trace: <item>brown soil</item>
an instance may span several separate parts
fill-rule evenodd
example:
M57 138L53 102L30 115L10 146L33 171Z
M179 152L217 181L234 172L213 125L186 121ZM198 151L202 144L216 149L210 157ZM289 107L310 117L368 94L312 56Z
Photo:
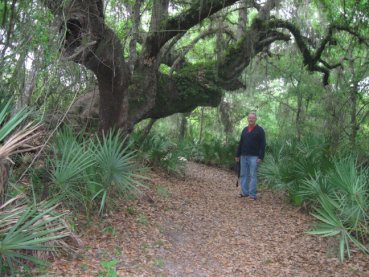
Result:
M152 183L146 193L139 199L122 204L120 211L115 212L88 228L84 227L81 235L84 245L78 258L61 259L53 263L46 276L110 276L107 268L102 268L103 262L116 261L116 265L111 267L111 275L114 271L120 276L311 276L369 276L369 262L368 257L356 251L352 253L351 259L342 263L337 259L337 249L335 241L308 235L303 233L310 228L313 221L312 217L288 204L282 193L262 189L256 202L239 197L239 189L235 187L236 177L232 172L189 162L185 179L172 177L160 172L150 173Z

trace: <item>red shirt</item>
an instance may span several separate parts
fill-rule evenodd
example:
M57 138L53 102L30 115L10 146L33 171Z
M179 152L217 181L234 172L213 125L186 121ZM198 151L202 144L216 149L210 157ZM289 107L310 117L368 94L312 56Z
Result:
M254 125L248 125L248 133L253 132L251 131L255 128L256 124Z

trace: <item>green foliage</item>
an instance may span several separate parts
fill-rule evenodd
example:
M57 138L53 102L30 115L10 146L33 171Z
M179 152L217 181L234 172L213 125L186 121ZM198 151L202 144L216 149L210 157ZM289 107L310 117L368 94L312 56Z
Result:
M97 136L91 145L92 150L96 164L91 169L91 173L89 177L93 176L89 182L89 189L96 192L92 199L94 200L99 199L100 203L99 213L101 214L106 204L107 198L110 198L114 194L121 196L130 191L137 189L142 184L137 180L143 177L139 175L138 165L134 163L135 154L134 151L130 150L130 146L126 143L126 139L123 139L120 132L115 132L111 131L106 135L104 134L101 138Z
M300 142L293 140L278 140L268 143L267 152L265 160L260 168L260 175L264 178L267 183L273 187L286 188L292 191L297 188L299 189L302 184L303 180L311 176L315 176L318 171L324 173L331 167L331 162L329 157L327 154L327 144L322 138L308 137Z
M70 236L69 229L63 219L64 214L56 212L57 205L60 199L56 198L52 200L37 203L35 199L31 202L26 195L20 193L18 188L17 195L10 199L7 199L13 192L8 193L5 198L5 203L0 206L0 274L5 274L9 272L14 275L18 266L26 263L31 264L44 264L44 261L35 256L49 252L54 252L65 248L66 244L62 243L63 238ZM26 125L15 132L13 131L21 125L31 113L25 108L10 116L10 105L11 101L0 103L2 106L0 110L0 141L4 142L0 147L0 163L1 175L8 169L2 167L5 160L15 153L33 148L27 142L38 135L37 130L39 126ZM8 179L1 177L1 193L3 193Z
M0 114L0 142L4 140L7 136L19 126L30 114L29 110L25 109L25 108L20 110L14 115L10 117L11 105L12 100L9 100L9 101L5 103L3 107L1 107Z
M52 146L52 151L48 158L50 170L50 178L54 192L62 195L64 200L71 206L76 208L81 206L88 210L90 198L85 186L87 178L87 171L95 162L93 155L86 142L80 141L72 134L71 130L66 128L58 132L57 136Z
M142 141L138 133L131 135L131 139L133 144L137 146L138 152L138 158L146 164L153 166L159 166L167 170L168 172L179 175L183 175L184 173L186 161L186 149L184 144L177 144L173 142L169 138L159 134L154 133L150 134Z
M92 153L83 142L80 142L67 131L62 131L57 138L53 150L53 155L49 159L51 167L51 181L56 185L57 185L62 192L68 193L72 192L77 199L81 196L77 193L78 189L73 189L73 185L77 185L84 181L84 172L95 163Z
M260 169L260 174L270 186L288 189L292 204L303 205L315 211L311 214L319 221L309 234L325 236L338 236L339 242L339 256L342 261L346 256L350 257L350 248L353 244L365 253L369 253L369 249L364 245L369 237L369 177L369 169L359 166L355 157L345 155L335 156L328 153L326 144L315 139L310 139L302 142L282 143L275 143L269 150L266 158Z
M114 259L110 261L101 261L100 263L104 270L104 272L100 273L99 277L100 276L105 277L117 277L118 275L116 271L116 267L118 263L119 262L115 259Z
M56 211L57 206L57 199L41 202L37 204L28 203L25 198L21 196L10 200L0 208L0 273L5 273L8 268L12 273L15 273L16 267L24 263L44 264L45 262L35 256L35 253L40 253L48 251L57 251L63 244L58 243L58 241L70 235L67 226L63 220L64 214L61 214Z
M199 143L193 143L192 147L192 151L190 157L195 160L208 164L221 166L230 167L234 164L234 158L236 154L236 150L238 145L238 140L233 140L229 142L226 142L220 139L212 138Z
M144 177L140 175L140 168L134 162L135 155L120 133L111 131L108 134L91 138L75 137L68 128L59 132L53 144L53 150L49 157L51 182L56 186L56 193L61 194L69 205L75 208L79 207L83 207L87 213L93 212L98 206L98 213L101 215L109 203L112 204L114 197L118 196L122 197L129 192L137 190L142 184L138 181Z

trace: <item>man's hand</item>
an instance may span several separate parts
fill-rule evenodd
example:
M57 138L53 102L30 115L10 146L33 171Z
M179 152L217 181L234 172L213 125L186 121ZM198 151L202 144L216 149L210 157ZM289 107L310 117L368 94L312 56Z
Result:
M235 157L235 161L238 162L240 161L240 158L239 157Z
M258 158L256 162L257 162L257 164L261 163L262 161L263 160Z

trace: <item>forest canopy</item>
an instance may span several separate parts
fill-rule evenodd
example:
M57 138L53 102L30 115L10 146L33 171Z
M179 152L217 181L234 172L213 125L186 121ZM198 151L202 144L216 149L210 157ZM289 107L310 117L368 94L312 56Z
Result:
M24 104L34 101L43 106L42 100L54 93L46 88L40 88L42 75L57 69L63 84L68 87L70 75L62 72L72 68L71 62L76 64L74 71L82 77L93 79L73 84L73 90L84 91L71 109L78 118L99 118L100 129L118 127L130 132L137 123L147 118L158 119L177 113L189 112L200 106L218 106L225 91L238 91L247 87L245 71L253 61L286 55L295 48L297 52L293 59L299 59L306 71L319 75L323 84L328 90L336 80L330 75L349 71L351 56L364 55L368 44L368 3L364 1L234 1L229 0L171 1L167 0L157 1L92 1L3 1L2 6L2 63L14 63L10 72L3 72L4 90L8 86L11 74L21 74L24 81L13 93ZM355 88L363 80L361 75L357 80L351 79ZM41 91L39 95L32 96L35 90ZM17 70L25 66L23 73Z

